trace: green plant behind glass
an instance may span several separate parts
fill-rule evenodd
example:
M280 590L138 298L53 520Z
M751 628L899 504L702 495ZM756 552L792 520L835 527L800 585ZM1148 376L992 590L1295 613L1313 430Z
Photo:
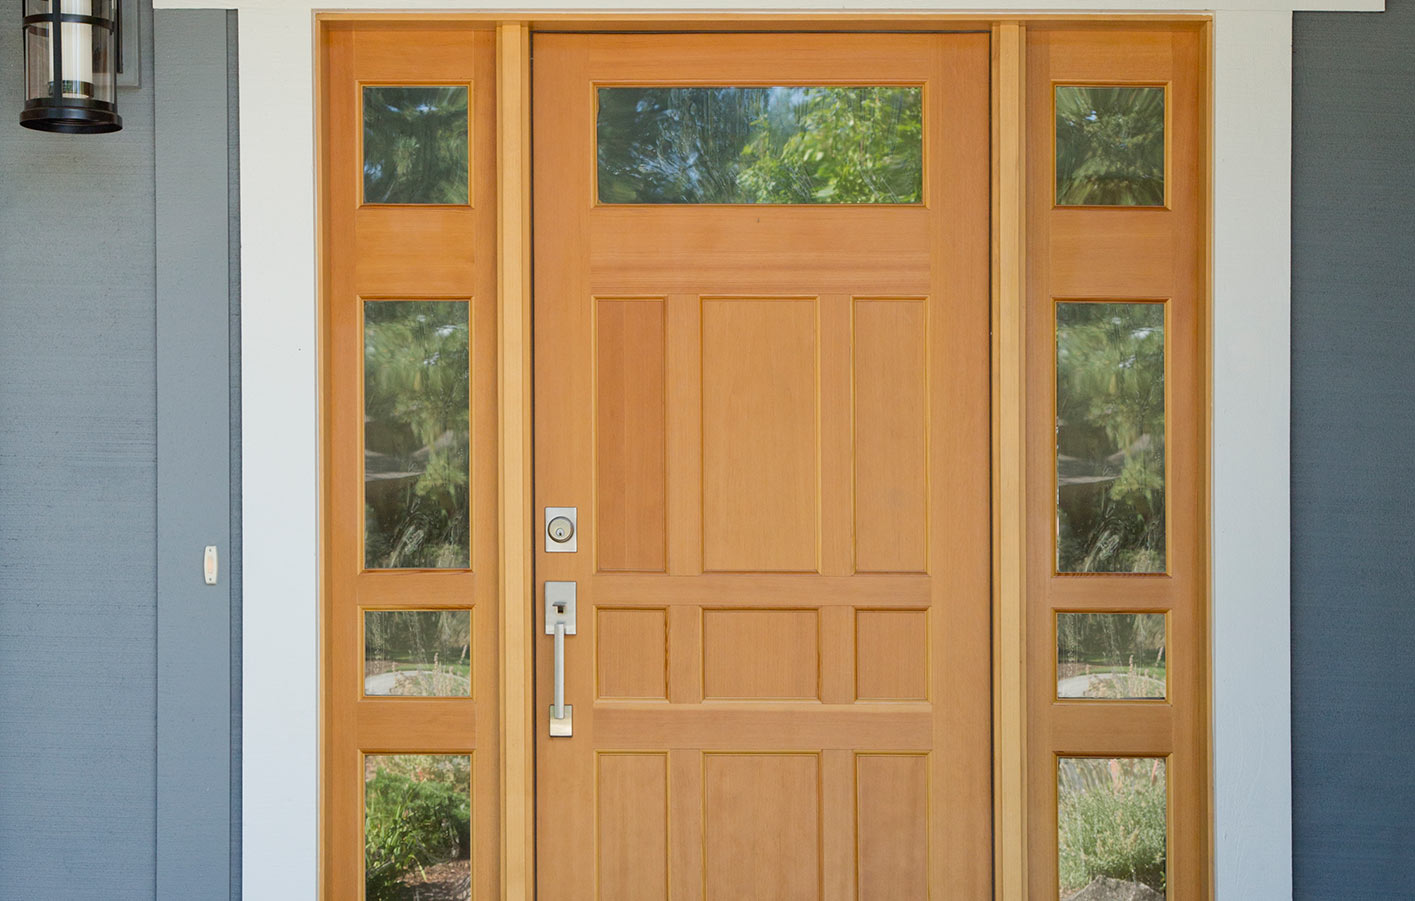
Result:
M1057 304L1057 489L1058 523L1057 567L1059 572L1163 572L1165 568L1165 465L1164 304L1155 303L1094 303L1066 302Z
M1056 204L1066 205L1160 206L1164 205L1165 89L1161 87L1093 87L1059 86L1055 89L1056 119Z
M1058 770L1058 862L1061 897L1065 899L1100 876L1142 884L1164 895L1166 888L1166 784L1164 760L1156 758L1062 758Z
M922 90L917 87L649 87L600 89L597 128L599 198L605 203L916 203L922 199Z
M399 901L407 896L402 882L409 874L425 875L425 868L452 860L467 859L470 854L470 759L460 755L389 755L369 758L373 772L365 783L365 884L367 901Z
M470 566L469 527L469 392L470 388L468 306L466 301L370 301L365 303L365 565L370 568L464 568Z

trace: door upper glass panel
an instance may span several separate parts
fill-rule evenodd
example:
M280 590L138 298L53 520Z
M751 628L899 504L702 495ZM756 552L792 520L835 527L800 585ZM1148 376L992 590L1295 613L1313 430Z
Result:
M608 204L917 204L923 197L923 138L922 87L914 86L644 87L599 87L597 118L598 200Z

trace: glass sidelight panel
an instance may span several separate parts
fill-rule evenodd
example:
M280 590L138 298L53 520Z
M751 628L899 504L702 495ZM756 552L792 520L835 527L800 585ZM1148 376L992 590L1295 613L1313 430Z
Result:
M468 158L468 87L464 86L365 86L362 93L364 202L374 204L468 204Z
M1057 662L1057 697L1065 699L1163 699L1166 695L1166 616L1160 613L1057 613L1056 618Z
M1056 405L1057 571L1063 573L1102 572L1160 573L1166 570L1165 480L1165 308L1163 303L1117 303L1061 302L1056 304Z
M391 754L364 757L365 801L365 852L364 877L366 901L406 901L418 898L445 901L471 901L471 755Z
M1104 758L1058 758L1057 799L1059 894L1061 901L1079 897L1132 898L1164 898L1167 890L1167 788L1165 759L1156 757Z
M1134 206L1163 206L1165 202L1165 88L1160 86L1056 86L1055 91L1055 127L1056 205Z
M365 567L369 569L414 568L466 568L470 567L469 444L469 305L467 301L365 301L364 306L364 383Z
M743 203L786 204L913 204L923 200L923 141L922 88L915 86L779 86L771 87L606 87L598 89L597 135L598 195L601 203L686 204Z
M370 696L470 697L471 693L471 610L385 610L364 612L364 641L365 647L364 694Z

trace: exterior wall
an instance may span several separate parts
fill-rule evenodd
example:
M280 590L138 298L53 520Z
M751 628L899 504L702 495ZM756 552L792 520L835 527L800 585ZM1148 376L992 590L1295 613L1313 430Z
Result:
M1415 0L1392 0L1385 15L1298 14L1294 34L1292 534L1294 894L1299 898L1408 898L1415 880L1415 653L1415 517L1415 355L1410 351L1415 325L1415 111L1411 104L1415 72Z
M15 88L0 107L0 456L0 899L239 898L240 823L239 292L233 13L170 13L157 45L148 2L141 4L141 88L119 92L123 132L95 137L48 135L18 127L21 56L18 2L1 2L0 83ZM221 537L222 588L201 586L199 548Z
M124 129L116 135L78 138L34 132L18 126L22 78L20 2L0 3L0 306L0 786L0 899L151 899L154 891L155 703L155 356L153 108L151 52L143 50L142 88L119 93ZM151 34L150 14L144 12L143 34Z

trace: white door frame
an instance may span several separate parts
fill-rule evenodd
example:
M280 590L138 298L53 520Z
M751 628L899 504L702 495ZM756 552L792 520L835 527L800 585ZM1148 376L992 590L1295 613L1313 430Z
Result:
M1289 565L1291 13L1300 9L1384 11L1384 0L1224 0L1207 9L1179 0L1020 0L976 8L963 0L847 0L834 8L793 0L760 0L742 16L774 12L966 13L1079 12L1214 13L1214 208L1212 388L1212 642L1215 887L1219 901L1260 901L1292 898ZM154 0L155 8L239 8L242 335L243 585L243 886L247 897L276 901L317 899L319 784L318 485L317 262L313 13L330 9L506 10L502 4L465 0L336 0L328 5L298 0ZM625 11L611 0L544 0L534 11ZM662 0L652 12L733 11L736 7L686 0Z

